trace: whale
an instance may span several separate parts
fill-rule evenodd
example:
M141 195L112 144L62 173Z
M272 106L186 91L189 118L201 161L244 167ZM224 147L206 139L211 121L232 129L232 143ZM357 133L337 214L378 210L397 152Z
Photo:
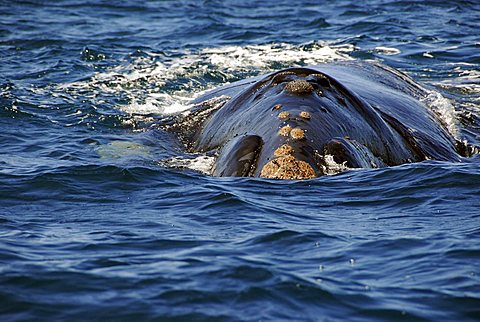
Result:
M194 108L176 124L175 128L189 152L212 154L216 157L212 171L213 176L230 177L254 177L293 180L311 179L332 173L332 165L337 165L337 169L379 168L429 160L460 162L462 157L458 142L438 115L425 102L428 90L400 71L376 62L343 61L311 66L287 68L228 84L210 91L193 100Z

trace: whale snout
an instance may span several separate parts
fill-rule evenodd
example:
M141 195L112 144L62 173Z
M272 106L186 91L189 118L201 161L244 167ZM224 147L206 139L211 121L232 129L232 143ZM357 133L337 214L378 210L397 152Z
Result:
M280 127L275 135L276 139L264 140L270 143L265 145L263 150L264 156L260 160L258 166L260 170L257 175L264 178L275 179L286 179L295 180L316 178L322 174L318 169L318 165L315 159L315 150L308 144L307 135L308 124L311 120L311 116L310 112L303 110L293 109L285 110L277 112L277 116L280 122ZM277 109L282 110L281 106Z

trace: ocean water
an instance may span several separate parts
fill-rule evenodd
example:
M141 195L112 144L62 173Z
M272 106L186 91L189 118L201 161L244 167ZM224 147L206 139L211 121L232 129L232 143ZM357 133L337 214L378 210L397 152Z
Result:
M0 321L144 321L480 321L480 158L476 152L480 136L480 4L476 1L392 1L388 0L276 1L130 1L72 0L56 1L0 1ZM470 144L472 157L460 163L430 161L382 169L354 170L306 181L278 181L253 178L217 178L208 175L211 157L186 153L176 138L158 126L168 115L191 109L190 101L211 88L281 68L326 62L343 59L374 60L403 71L432 91L427 101L456 138Z

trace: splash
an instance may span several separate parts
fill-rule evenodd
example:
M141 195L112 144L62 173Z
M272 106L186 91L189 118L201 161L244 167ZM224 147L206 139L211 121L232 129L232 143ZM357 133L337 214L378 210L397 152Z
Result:
M439 118L451 135L458 139L459 137L459 128L456 113L454 108L450 101L438 92L431 90L426 90L427 96L421 99Z
M207 175L211 175L214 164L216 158L214 157L203 155L198 155L190 157L174 157L167 159L159 161L159 164L164 167L171 168L190 169Z
M473 64L459 62L449 64L453 67L449 78L432 84L436 87L444 90L455 97L455 100L451 102L445 98L439 93L435 91L430 91L425 101L431 109L438 114L452 135L458 140L464 141L463 135L464 129L458 125L460 119L466 119L473 124L477 124L480 117L480 73Z
M202 55L208 55L208 60L212 65L232 71L248 70L252 68L265 71L271 70L278 64L288 66L300 66L317 64L337 60L346 60L351 58L345 54L353 50L353 46L330 46L326 44L316 43L297 46L286 44L276 44L249 46L243 47L235 46L231 46L212 49L206 49L202 50Z
M74 97L87 97L93 105L105 105L130 115L148 115L152 114L163 115L173 114L187 110L191 108L190 101L210 89L239 79L253 76L280 68L316 64L338 60L350 59L347 54L354 50L353 46L346 45L336 46L318 42L313 42L308 44L294 45L284 43L246 46L227 46L215 48L206 48L196 51L162 53L144 52L138 57L129 58L126 62L97 73L88 80L64 84L56 88L55 92Z
M346 166L346 161L340 164L336 162L335 163L334 157L333 155L325 154L323 158L325 164L322 166L323 170L323 173L327 175L334 175L351 169Z

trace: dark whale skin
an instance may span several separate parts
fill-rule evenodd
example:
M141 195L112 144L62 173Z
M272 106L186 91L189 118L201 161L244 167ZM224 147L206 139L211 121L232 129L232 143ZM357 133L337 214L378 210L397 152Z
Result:
M374 168L428 160L460 161L462 157L457 152L455 139L447 130L437 115L423 103L422 98L426 98L427 91L407 76L391 68L375 63L351 61L296 68L288 68L265 75L233 83L214 90L196 99L197 113L207 110L210 100L220 97L230 97L224 104L196 123L189 136L191 150L198 152L217 151L218 157L212 175L223 176L249 176L279 179L310 179L328 173L328 155L336 162L350 168Z

